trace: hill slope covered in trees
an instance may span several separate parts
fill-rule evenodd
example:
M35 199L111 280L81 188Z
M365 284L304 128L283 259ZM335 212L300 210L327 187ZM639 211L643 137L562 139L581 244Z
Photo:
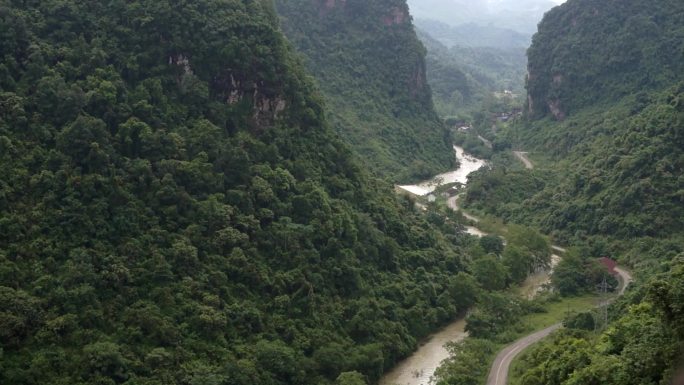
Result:
M544 20L529 52L530 77L528 81L530 120L512 127L507 133L516 145L545 154L557 162L558 179L550 179L535 191L530 191L525 200L501 202L492 195L519 175L491 175L472 185L470 198L489 206L498 205L498 214L513 219L535 221L549 231L556 231L564 238L597 234L624 239L639 237L667 237L680 235L684 229L683 217L684 181L681 177L684 164L684 71L671 71L684 57L683 40L671 38L684 31L682 2L661 0L648 7L638 1L620 2L620 6L608 6L606 1L574 0L551 11ZM604 28L599 15L610 25L613 20L658 20L661 27L650 36L641 36L641 23L625 22L623 28ZM634 53L668 44L673 46L662 55L654 57L638 54L635 60L617 65L619 53L628 50ZM566 60L590 56L596 61ZM611 42L607 47L623 47L617 51L607 50L604 42Z
M500 102L494 95L509 90L520 96L524 91L524 81L526 61L524 48L516 47L508 49L493 47L461 47L457 46L447 47L435 39L432 35L420 29L417 34L427 49L426 61L428 82L431 87L436 111L443 117L454 116L469 117L465 120L473 120L473 115L488 114L487 110L492 108Z
M569 385L574 384L598 384L619 385L668 384L675 375L683 354L682 314L684 278L684 73L684 3L674 0L643 1L571 0L547 14L529 51L529 120L512 126L505 134L517 146L537 153L540 160L548 159L553 166L538 164L541 171L511 171L504 164L475 176L469 186L467 203L515 222L534 223L553 235L561 244L580 245L581 256L586 259L611 256L632 267L639 279L629 294L611 307L611 322L604 332L589 330L568 330L557 335L550 341L532 349L518 369L519 384Z
M529 51L529 73L528 88L530 113L536 117L552 114L559 119L596 103L611 103L635 92L661 89L681 79L684 72L684 5L681 1L661 0L645 3L640 0L611 0L607 1L587 0L575 0L566 3L550 11L540 24Z
M316 78L326 99L333 125L343 138L379 173L394 180L410 180L423 179L449 167L454 162L445 128L434 111L425 72L425 50L416 36L405 0L340 0L336 1L278 0L276 4L286 35L304 56L307 66Z
M326 123L321 101L279 32L277 17L269 1L97 1L52 0L0 3L0 258L0 384L329 384L343 372L357 371L371 381L415 347L416 341L472 304L475 286L465 274L459 237L453 225L438 228L412 213L412 202L398 201L389 186L373 180ZM412 95L397 91L397 99L429 116L429 93L423 83L419 44L407 47L407 66L396 69L416 75ZM409 22L386 27L408 37ZM428 119L431 134L439 135L440 126ZM410 112L394 110L399 117ZM445 158L432 163L447 165Z

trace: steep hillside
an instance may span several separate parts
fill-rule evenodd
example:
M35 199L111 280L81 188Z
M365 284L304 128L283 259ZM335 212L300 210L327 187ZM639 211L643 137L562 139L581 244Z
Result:
M574 0L550 11L539 26L539 32L534 38L529 53L529 75L528 86L530 114L535 117L551 115L560 120L588 106L598 103L610 103L634 92L660 89L682 78L684 70L684 2L676 0L659 0L645 3L641 0Z
M546 15L529 51L529 121L514 126L506 134L513 143L534 153L537 169L532 171L511 171L501 162L492 171L478 173L469 186L467 203L515 222L534 223L553 235L559 243L580 246L576 251L583 258L614 257L632 268L638 280L627 296L609 309L611 323L604 329L592 317L586 325L570 322L567 329L531 350L517 369L519 384L569 385L582 384L632 385L681 383L672 380L681 364L683 349L682 316L684 272L684 78L684 3L677 0L571 0Z
M551 176L547 173L532 177L529 172L507 173L502 169L494 173L480 173L470 188L468 200L511 220L526 222L532 220L549 232L555 231L560 238L584 238L591 235L598 235L628 239L645 236L666 237L681 235L684 230L684 180L681 175L684 164L684 106L684 83L673 88L636 101L626 100L605 110L601 108L578 113L561 123L536 122L515 128L515 141L526 148L549 154L556 161ZM519 188L527 190L519 199L510 199L509 191ZM528 183L530 178L545 177L540 183Z
M529 121L518 125L508 132L511 140L521 147L545 153L558 163L554 171L560 178L548 180L545 188L528 191L524 200L501 202L493 198L516 184L517 175L503 173L497 176L482 174L481 183L473 184L469 200L509 218L523 221L534 220L548 231L558 231L561 237L586 237L589 233L625 239L642 236L665 237L683 234L684 181L681 176L684 165L684 86L676 82L684 80L684 71L673 72L683 61L670 61L677 51L682 58L682 40L671 38L684 32L683 6L681 2L661 0L648 7L636 1L620 1L621 6L610 7L603 1L575 0L568 3L547 14L530 50L530 77L528 84L531 113ZM641 23L627 22L620 28L609 27L625 16L632 9L635 20L658 19L659 28L653 35L642 35ZM678 46L679 51L668 50L661 55L648 56L643 53L655 46L662 50L667 44ZM623 62L622 52L633 52L633 61ZM621 49L603 51L598 45ZM551 115L566 119L557 123Z
M469 47L455 46L449 48L438 41L431 34L419 29L417 33L427 50L427 76L432 92L436 111L443 117L455 117L459 120L473 121L475 115L487 115L487 126L489 126L489 114L504 111L510 111L510 108L500 107L507 101L497 99L495 95L509 89L516 95L514 103L521 104L524 98L520 96L524 91L524 80L526 61L524 48Z
M277 0L276 4L287 36L304 56L307 66L317 79L329 107L331 122L344 139L378 172L395 180L422 179L450 166L453 161L445 130L433 109L425 72L425 51L415 34L405 0L315 0Z
M18 385L41 384L332 384L342 372L352 371L341 378L372 381L416 345L416 340L472 304L474 285L462 272L464 267L454 226L433 226L411 212L412 201L397 201L389 186L371 179L325 121L321 103L277 27L277 17L269 1L99 1L49 0L0 3L0 281L0 383ZM407 66L396 69L415 75L407 85L388 81L410 108L428 107L429 94L424 83L418 44L405 51ZM411 28L401 7L378 21L379 27L405 34Z

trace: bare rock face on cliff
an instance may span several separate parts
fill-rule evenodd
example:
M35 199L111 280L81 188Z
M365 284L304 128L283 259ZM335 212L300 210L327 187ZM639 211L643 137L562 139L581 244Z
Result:
M451 165L452 155L445 138L445 130L434 111L425 73L425 49L416 37L406 0L277 0L276 4L286 35L304 56L308 67L317 79L327 101L331 119L341 136L349 142L356 151L366 158L374 170L395 180L423 178L433 171L445 169Z

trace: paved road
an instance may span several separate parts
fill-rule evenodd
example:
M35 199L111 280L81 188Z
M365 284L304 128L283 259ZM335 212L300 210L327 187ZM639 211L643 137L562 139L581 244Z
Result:
M556 324L545 329L525 337L504 348L496 357L489 374L486 385L507 385L508 381L508 374L510 366L512 362L518 354L528 347L543 339L549 335L554 331L562 327L562 324ZM624 294L628 286L633 280L631 274L622 268L616 267L615 269L620 277L621 283L621 287L619 291L620 296Z
M508 381L508 374L510 366L514 358L522 351L526 348L550 335L553 332L561 328L562 324L559 323L530 335L523 338L508 346L497 355L487 380L487 385L506 385Z
M513 152L516 157L523 162L527 170L528 169L533 169L534 167L532 163L527 157L528 152L513 151L515 152Z

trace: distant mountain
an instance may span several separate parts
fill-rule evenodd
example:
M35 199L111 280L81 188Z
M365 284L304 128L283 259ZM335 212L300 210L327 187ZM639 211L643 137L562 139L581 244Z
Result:
M463 47L479 47L514 48L526 48L530 45L531 39L531 34L517 32L511 29L501 28L490 25L486 26L474 23L469 23L453 26L439 21L428 19L415 19L416 27L422 30L441 43L448 47L460 46Z
M536 32L537 23L541 20L545 12L556 6L558 3L548 0L423 0L409 0L409 5L413 16L418 19L433 19L454 26L465 24L474 24L514 30L520 33L529 34Z
M479 108L481 103L496 91L507 89L519 94L524 93L524 82L527 62L524 47L503 48L489 47L467 47L457 46L449 48L424 31L418 29L418 35L427 49L427 71L428 81L432 90L435 107L441 116L455 116L468 111Z

